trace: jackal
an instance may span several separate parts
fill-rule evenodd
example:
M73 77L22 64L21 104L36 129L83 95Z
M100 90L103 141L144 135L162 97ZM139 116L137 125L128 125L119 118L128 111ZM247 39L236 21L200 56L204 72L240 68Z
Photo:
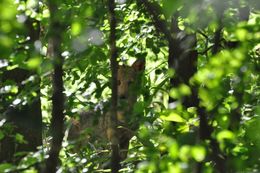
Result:
M118 122L117 133L119 141L120 155L121 160L123 160L127 157L127 153L129 144L129 140L133 137L133 132L138 126L138 122L132 122L131 117L133 113L134 104L136 103L138 95L140 94L141 82L142 75L145 67L145 59L137 59L131 66L121 65L118 68L118 73L117 77L118 81L118 99L117 118ZM86 142L98 142L99 144L103 142L106 143L109 141L108 129L109 123L109 111L88 111L80 114L80 119L78 120L72 119L72 125L69 131L68 138L70 140L74 140L80 137L81 141L81 146L86 144Z

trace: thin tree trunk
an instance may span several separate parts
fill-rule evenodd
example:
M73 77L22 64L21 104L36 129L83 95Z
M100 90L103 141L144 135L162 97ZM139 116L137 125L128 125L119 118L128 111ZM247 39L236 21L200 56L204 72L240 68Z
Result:
M116 38L116 23L115 8L115 4L114 0L108 0L109 19L110 25L110 35L109 39L110 51L110 57L112 76L112 91L111 106L110 119L109 130L110 132L109 136L111 143L112 154L111 157L111 169L112 173L116 173L119 171L120 167L119 145L119 140L116 133L117 133L117 115L116 117L117 111L117 76L118 64L117 59Z
M50 34L49 36L48 51L48 55L53 61L54 72L53 75L53 83L52 106L52 110L51 129L52 139L51 144L51 148L49 152L49 156L46 161L46 165L43 171L45 173L55 173L56 171L59 159L59 153L61 149L62 142L64 134L63 135L64 106L63 83L63 70L62 68L64 59L61 55L61 51L62 35L63 29L59 20L56 16L58 9L58 5L56 1L48 0L48 4L50 12L50 26L49 30Z

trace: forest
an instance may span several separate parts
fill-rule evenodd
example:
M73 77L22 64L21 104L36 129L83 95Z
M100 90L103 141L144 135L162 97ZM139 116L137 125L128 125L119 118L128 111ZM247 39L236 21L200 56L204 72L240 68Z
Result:
M104 172L121 173L260 173L260 0L72 0L0 0L0 173L100 173Z

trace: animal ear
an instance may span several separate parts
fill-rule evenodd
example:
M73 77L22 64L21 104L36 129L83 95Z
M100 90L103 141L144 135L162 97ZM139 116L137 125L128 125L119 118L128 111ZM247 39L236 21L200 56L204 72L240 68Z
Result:
M145 58L141 58L137 59L132 65L132 69L133 67L135 71L143 71L145 68Z

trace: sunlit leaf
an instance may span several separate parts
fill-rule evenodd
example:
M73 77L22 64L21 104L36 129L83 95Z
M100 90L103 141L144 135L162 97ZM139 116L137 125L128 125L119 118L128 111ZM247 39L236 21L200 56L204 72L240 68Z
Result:
M5 4L0 6L0 13L1 19L10 20L16 19L15 18L15 16L17 12L16 9L16 5L15 7L14 1L8 0L3 1L5 2Z
M248 152L248 149L245 145L244 147L242 143L238 145L233 148L232 153L236 156L240 155L239 154Z
M189 107L188 109L187 107L187 112L194 114L196 114L197 110L197 108L195 107Z
M160 116L161 119L166 121L181 122L185 122L185 118L184 120L179 114L172 112L168 115L164 115Z
M177 158L179 154L179 152L178 148L179 150L177 142L173 142L173 144L172 142L169 149L169 153L170 157L174 158L175 160Z
M23 171L23 173L38 173L38 171L36 169L32 168L31 169Z
M170 95L172 98L176 98L176 99L180 98L184 96L190 95L191 94L191 90L190 89L187 85L183 84L180 85L180 86L176 88L172 88L170 91Z
M220 131L217 135L217 139L220 143L221 142L225 139L231 140L235 138L235 136L233 132L228 130L222 130L224 131Z
M248 34L246 30L244 29L238 29L236 32L236 36L237 36L239 40L243 41L247 39L247 34Z
M27 8L35 8L37 6L37 2L33 0L27 0L26 2Z
M179 155L180 159L186 162L188 161L191 156L191 147L187 145L185 145L181 147L179 153Z
M43 12L43 18L49 18L50 14L49 10L48 9L44 9Z
M191 90L190 89L187 85L183 84L181 84L179 88L180 93L184 96L189 95L191 94Z
M72 23L71 31L73 36L74 35L75 37L75 35L79 35L81 33L82 27L81 29L81 24L79 22L76 22Z
M179 173L183 173L182 172L180 165L176 164L170 164L172 163L168 164L168 168L169 172Z
M27 61L27 65L29 69L34 69L39 67L42 61L43 60L39 57L36 57L32 58Z
M192 156L196 161L200 162L204 160L206 156L206 151L204 147L200 146L193 146L191 150Z
M18 87L16 86L12 86L10 90L10 92L14 94L18 93Z
M183 124L178 127L178 131L184 133L185 132L189 132L190 130L190 126L187 124Z

